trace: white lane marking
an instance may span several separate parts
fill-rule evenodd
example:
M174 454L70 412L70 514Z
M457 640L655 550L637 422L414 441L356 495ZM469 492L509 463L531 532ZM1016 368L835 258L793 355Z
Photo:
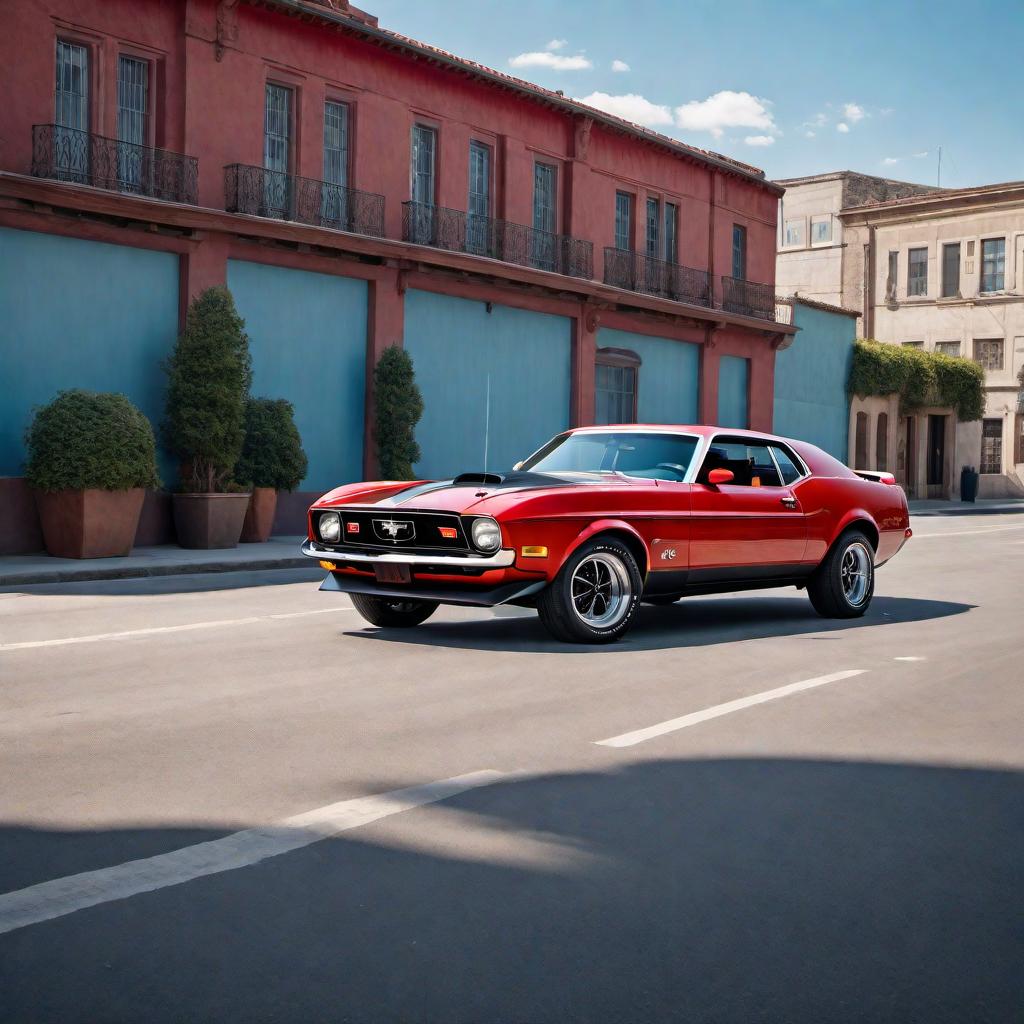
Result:
M1024 524L1020 525L1006 526L998 526L980 529L933 533L918 533L915 531L913 539L921 539L942 538L976 534L985 534L990 533L1024 529Z
M928 660L923 656L897 656L893 660L904 662L918 662Z
M868 670L855 669L837 672L790 684L718 705L645 728L600 741L594 741L598 745L620 748L635 745L650 739L763 703L803 691L863 674Z
M28 641L0 644L0 653L16 650L39 648L124 639L133 637L172 633L255 623L268 620L295 618L346 611L354 611L352 607L340 606L328 608L289 613L284 613L220 620L213 620L169 626L145 628L134 630L33 641Z
M371 796L343 801L288 818L274 825L237 832L220 839L107 868L71 875L0 895L0 934L97 905L180 884L208 875L243 868L410 809L443 800L466 791L496 783L507 775L499 771L484 770L422 785Z

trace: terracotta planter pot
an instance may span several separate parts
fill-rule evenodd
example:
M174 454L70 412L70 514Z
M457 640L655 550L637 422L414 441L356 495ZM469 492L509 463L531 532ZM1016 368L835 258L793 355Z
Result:
M35 491L35 499L47 551L52 556L68 558L95 558L124 556L130 554L134 541L145 494L143 487L120 491L109 491L100 489L70 490L50 493Z
M254 487L245 516L240 539L242 543L265 543L271 535L277 504L277 490L270 487Z
M232 548L237 546L250 497L248 493L202 493L198 494L173 494L173 510L178 543L181 547L193 549L215 549Z

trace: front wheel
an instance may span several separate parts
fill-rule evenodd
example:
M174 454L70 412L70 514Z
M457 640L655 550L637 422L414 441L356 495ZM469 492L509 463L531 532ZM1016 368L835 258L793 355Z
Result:
M808 595L815 610L825 618L850 618L862 616L866 611L872 599L874 587L874 559L872 544L861 531L852 530L842 536L829 552L808 583Z
M357 612L371 624L382 627L413 627L423 623L437 608L440 602L414 599L388 597L353 593L349 595Z
M614 538L597 538L584 544L571 555L552 582L538 597L538 611L543 625L555 638L565 642L584 643L606 643L615 641L627 631L637 611L643 583L636 561L626 545Z

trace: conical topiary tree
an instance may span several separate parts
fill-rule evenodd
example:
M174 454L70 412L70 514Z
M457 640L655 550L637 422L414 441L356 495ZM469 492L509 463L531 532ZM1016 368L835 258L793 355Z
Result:
M375 367L374 386L376 416L375 433L380 478L388 480L403 480L414 479L413 464L421 458L421 450L415 439L415 428L423 413L422 396L416 384L412 359L404 349L393 345L384 351Z
M165 419L161 430L168 449L180 461L182 483L185 489L201 494L222 491L232 474L241 454L245 432L245 408L251 382L251 360L242 318L238 315L230 292L224 287L214 287L203 292L191 303L185 328L165 366L168 377Z
M276 490L293 491L307 474L308 462L294 418L294 407L288 400L256 397L247 399L245 419L245 438L241 456L235 468L235 478L247 486L272 488Z

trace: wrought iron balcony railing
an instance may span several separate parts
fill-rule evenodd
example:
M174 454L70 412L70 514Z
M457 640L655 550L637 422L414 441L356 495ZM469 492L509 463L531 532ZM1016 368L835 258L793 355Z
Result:
M198 200L198 162L196 158L164 150L121 141L79 130L51 124L33 125L33 148L31 172L34 176L84 184L100 188L195 205Z
M604 249L604 282L617 287L679 301L708 307L712 305L711 276L705 271L698 270L626 250L610 247Z
M773 285L758 283L731 277L723 276L721 280L722 288L722 307L725 311L772 321L776 320L775 290Z
M228 212L241 213L292 221L376 237L384 237L384 197L331 183L248 165L233 164L225 166L225 208Z
M403 204L403 240L449 251L482 256L513 264L541 269L588 280L593 277L593 242L552 233L510 222L416 202L408 201Z

